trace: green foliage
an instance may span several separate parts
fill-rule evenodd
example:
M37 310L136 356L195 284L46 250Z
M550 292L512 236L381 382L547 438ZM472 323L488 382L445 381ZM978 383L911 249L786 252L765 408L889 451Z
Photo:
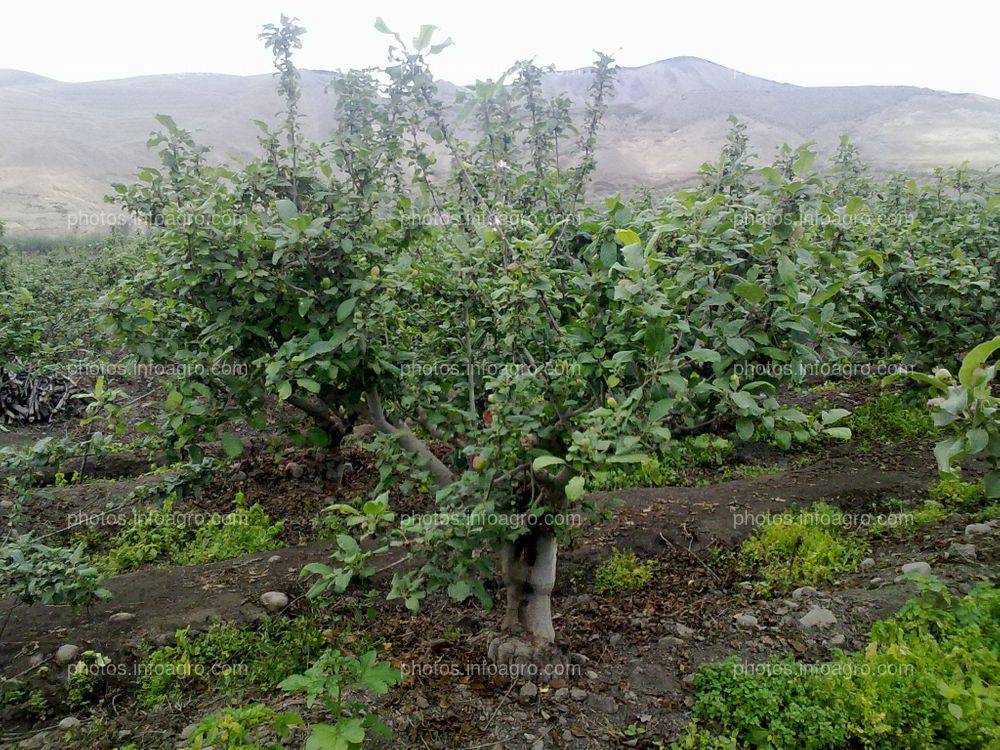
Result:
M737 555L737 561L754 573L754 591L765 596L793 586L814 585L831 582L838 573L851 570L864 557L865 545L849 536L844 528L843 513L837 509L824 503L818 503L796 512L788 511L771 517L755 530L751 537L742 543Z
M148 706L179 698L186 690L214 688L230 691L253 688L268 689L289 675L305 667L322 649L324 642L319 625L310 617L292 619L267 620L256 629L215 623L205 632L192 637L186 628L176 632L176 643L148 650L141 664L138 696L141 703Z
M688 437L673 441L667 447L666 452L650 457L635 465L627 465L593 472L591 485L594 490L609 490L633 487L659 487L677 484L681 481L681 472L687 468L711 466L719 466L732 453L732 443L727 439L708 434Z
M70 667L66 683L66 702L69 707L76 708L91 702L94 694L104 682L106 678L105 668L111 664L111 660L99 652L89 650L81 653L79 659Z
M885 392L856 408L847 421L855 438L880 444L897 443L933 435L936 430L929 416L908 392Z
M103 578L96 567L87 559L83 545L72 548L52 547L32 541L31 535L23 535L0 547L0 589L7 595L14 595L24 604L68 605L75 610L81 606L89 605L98 600L111 599L111 593L101 586Z
M948 436L937 443L934 452L942 478L958 478L961 470L953 463L964 456L980 456L990 463L991 471L984 477L982 485L987 499L1000 498L1000 398L992 393L992 384L997 372L997 365L986 364L1000 347L1000 335L972 348L962 361L957 380L946 368L940 368L932 375L910 372L905 375L929 386L936 395L927 401L935 425L946 429ZM889 377L888 382L902 375Z
M259 743L266 731L281 739L288 737L291 727L302 723L301 718L291 713L280 713L263 704L256 703L243 707L228 707L212 713L200 720L190 738L189 750L202 750L206 748L214 748L218 750L276 750L284 746L279 742L264 745Z
M614 549L611 556L597 566L594 576L594 589L597 594L615 594L638 590L643 588L649 583L656 568L655 560L640 561L633 550L622 551Z
M933 579L920 584L923 594L906 605L896 618L874 624L869 645L862 651L841 655L825 665L802 665L788 659L744 669L735 657L708 667L695 676L696 701L692 713L699 726L754 749L866 747L876 750L904 747L913 749L991 747L1000 740L1000 691L995 680L1000 664L1000 589L983 583L962 599L954 599L943 585Z
M365 690L376 695L382 695L402 680L402 673L387 662L379 660L377 651L369 651L358 657L341 653L337 650L327 650L305 673L289 676L278 687L288 692L300 692L305 694L308 707L321 702L331 718L326 722L312 725L310 735L305 744L306 750L349 750L360 747L367 737L374 735L391 738L392 732L364 702L357 700L349 702L344 700L346 688L355 691Z
M973 509L983 504L984 498L982 483L965 482L955 477L948 476L941 479L929 487L929 495L932 501L952 509Z
M124 573L150 563L163 563L183 565L204 563L233 558L245 554L275 549L279 544L279 537L283 530L283 522L272 523L263 508L257 502L247 508L244 495L237 492L234 510L223 516L216 514L200 525L188 524L185 514L174 511L174 497L169 495L160 508L151 508L135 519L117 535L114 546L98 562L99 567L111 573Z

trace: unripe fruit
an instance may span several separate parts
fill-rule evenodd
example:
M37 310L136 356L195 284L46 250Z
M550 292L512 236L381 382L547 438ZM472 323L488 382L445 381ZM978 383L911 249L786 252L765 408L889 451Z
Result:
M934 398L928 400L926 404L929 408L939 408L944 402L943 398L938 397Z
M476 471L480 471L486 467L487 463L486 458L482 454L478 454L473 458L472 465L472 469Z
M496 402L496 398L495 394L489 394L487 398L488 403L492 403L491 404Z
M609 408L616 408L618 405L617 399L610 395L606 400L606 406Z
M947 382L951 382L953 379L953 377L949 370L945 368L938 368L934 373L934 377L940 380Z

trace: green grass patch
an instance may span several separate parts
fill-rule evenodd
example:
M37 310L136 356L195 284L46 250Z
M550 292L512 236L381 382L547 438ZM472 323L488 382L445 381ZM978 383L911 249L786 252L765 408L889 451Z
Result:
M594 589L597 594L617 594L641 589L649 584L656 566L656 560L641 561L632 550L621 551L614 549L610 558L597 565L594 576Z
M864 543L848 535L841 511L824 503L816 503L808 509L789 511L771 517L758 527L750 537L742 543L735 559L737 563L749 569L754 577L753 586L757 594L766 596L795 586L814 585L831 582L839 573L851 570L863 558L866 548Z
M757 748L771 750L823 750L847 747L882 749L981 748L1000 747L1000 689L996 678L1000 671L1000 590L991 584L981 584L965 597L954 599L939 581L921 582L922 595L906 604L895 618L874 624L868 646L863 651L841 654L825 664L803 665L788 658L746 668L736 656L705 668L695 676L696 699L692 712L694 723L687 738L673 748Z
M248 506L242 492L235 497L235 509L227 515L216 514L202 524L188 524L184 514L173 511L173 498L167 498L161 507L149 509L130 524L117 536L113 545L106 553L94 561L99 570L110 574L124 573L152 563L175 565L198 564L233 558L245 554L272 550L279 546L279 537L283 530L283 522L272 523L263 508L258 503Z
M732 453L733 445L729 440L714 435L706 434L693 437L688 437L672 442L669 451L653 457L634 466L625 465L611 470L593 471L590 487L595 490L613 490L637 487L658 487L683 484L682 471L686 469L719 466Z
M256 629L217 623L202 634L191 635L188 628L177 631L175 644L147 649L139 668L138 698L143 705L152 706L167 700L177 700L188 690L220 689L229 692L253 689L271 690L285 677L303 670L326 648L321 627L314 618L303 616L293 619L267 620Z
M878 397L859 406L845 422L845 426L850 428L855 439L862 441L884 443L896 443L933 435L936 431L926 407L916 399L911 391L881 393Z

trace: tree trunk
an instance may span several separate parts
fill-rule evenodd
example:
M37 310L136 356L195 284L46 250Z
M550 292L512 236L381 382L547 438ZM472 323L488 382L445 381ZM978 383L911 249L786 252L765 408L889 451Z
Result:
M555 582L557 558L557 543L553 533L547 529L537 529L513 542L506 542L501 551L502 573L506 590L507 605L501 628L506 632L528 638L535 647L551 646L556 640L552 621L551 598Z

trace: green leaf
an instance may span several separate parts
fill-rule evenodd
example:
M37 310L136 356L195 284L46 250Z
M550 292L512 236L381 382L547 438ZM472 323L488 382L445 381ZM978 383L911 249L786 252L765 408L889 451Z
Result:
M561 465L565 463L564 459L550 455L536 457L532 463L532 470L536 472L549 466L557 465Z
M985 494L988 499L996 499L1000 498L1000 471L992 471L984 477L983 483L984 483Z
M651 422L659 422L669 411L674 400L668 398L664 398L653 404L648 413L648 420Z
M847 440L851 439L852 435L851 429L846 427L830 427L824 429L823 432L831 437L838 439Z
M973 372L978 368L982 366L996 350L1000 349L1000 335L993 339L983 343L973 348L963 360L958 377L960 383L967 388L971 388L973 384Z
M432 38L433 34L438 28L432 25L422 25L418 36L413 39L414 46L417 51L421 51L428 47Z
M293 201L286 199L281 199L275 202L276 209L281 219L287 224L294 220L298 215L298 209Z
M649 459L648 454L640 453L634 453L632 454L620 454L612 456L607 459L607 463L641 463Z
M283 401L288 399L292 393L292 385L288 380L284 380L279 384L277 393L279 400Z
M754 304L759 303L766 295L765 291L756 283L748 281L737 283L733 288L733 292L746 299Z
M641 245L641 239L635 231L628 229L618 229L615 233L616 239L625 246L632 245Z
M350 316L355 308L357 301L356 297L344 301L338 306L337 313L337 322L341 323Z
M696 361L706 363L716 363L721 361L721 355L716 350L705 348L697 348L689 351L687 356Z
M471 593L471 588L468 582L462 579L452 582L447 588L447 593L453 600L461 602L465 600Z
M230 458L235 458L241 455L244 451L244 447L238 436L230 432L225 432L220 437L220 441L223 449Z
M565 491L566 497L569 502L575 502L584 494L585 488L585 478L581 476L574 476L567 484Z
M644 268L645 264L644 252L640 244L631 244L622 248L622 254L626 263L627 267L633 270L640 270Z

